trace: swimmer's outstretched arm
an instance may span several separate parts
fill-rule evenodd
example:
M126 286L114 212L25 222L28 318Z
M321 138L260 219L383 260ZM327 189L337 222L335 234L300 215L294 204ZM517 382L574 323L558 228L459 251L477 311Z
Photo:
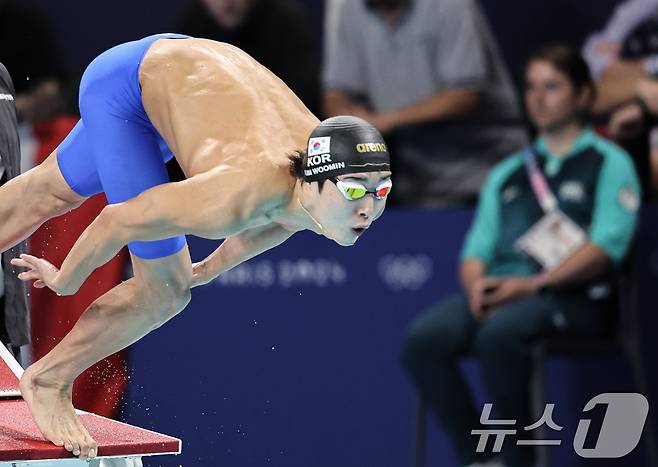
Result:
M37 279L60 295L73 295L93 271L110 260L129 242L138 240L145 241L162 239L185 234L192 234L213 239L212 233L224 230L235 223L240 214L236 208L237 196L243 196L225 175L203 173L182 182L159 185L126 202L107 206L78 239L64 261L59 271L44 260L28 257L28 261L15 260L17 266L31 267L31 270L18 276L23 280Z
M247 230L233 236L228 237L212 254L202 261L193 265L193 274L192 283L193 287L206 284L221 274L242 263L274 247L279 245L292 236L293 232L285 229L279 225L273 224L266 226Z

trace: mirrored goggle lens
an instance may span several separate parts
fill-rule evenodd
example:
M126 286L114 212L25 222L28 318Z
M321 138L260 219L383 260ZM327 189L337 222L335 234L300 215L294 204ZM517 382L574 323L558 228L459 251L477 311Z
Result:
M365 187L350 186L344 186L342 191L346 194L349 199L354 200L362 198L366 195L367 191L366 191Z
M384 186L377 189L374 195L378 198L384 198L389 195L389 194L391 190L392 186L388 185L389 186Z

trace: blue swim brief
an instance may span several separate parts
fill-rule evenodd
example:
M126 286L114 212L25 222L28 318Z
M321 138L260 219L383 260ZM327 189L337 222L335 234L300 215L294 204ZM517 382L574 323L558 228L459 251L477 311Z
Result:
M80 195L85 197L104 192L110 204L124 202L155 186L169 182L166 163L172 158L173 154L148 118L143 106L138 74L141 62L149 47L157 40L163 38L183 39L190 37L177 34L159 34L113 47L95 58L84 72L80 85L79 100L81 119L57 149L57 160L63 176L71 188ZM154 241L136 241L128 244L129 250L140 258L153 259L169 256L181 250L187 244L184 236Z

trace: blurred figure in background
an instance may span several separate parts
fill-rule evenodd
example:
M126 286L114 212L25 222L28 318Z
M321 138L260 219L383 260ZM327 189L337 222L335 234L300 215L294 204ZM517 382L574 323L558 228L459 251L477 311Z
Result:
M609 118L608 133L631 152L647 195L658 190L658 128L655 123L658 109L658 0L627 0L619 4L603 29L592 34L585 42L583 53L597 81L598 95L594 108L595 113Z
M353 114L368 120L386 136L394 159L396 189L392 199L403 205L439 206L474 202L487 172L496 161L525 143L525 132L520 123L520 113L516 95L490 29L475 0L336 0L328 6L323 77L323 110L326 115Z
M63 109L63 93L65 74L56 47L56 42L48 21L35 9L13 0L0 0L0 59L11 72L16 90L16 104L19 120L34 124L48 120Z
M456 364L461 355L472 353L480 360L496 418L516 420L518 428L529 426L536 421L531 419L529 382L531 374L530 349L534 341L546 336L570 336L603 335L610 331L616 305L613 276L616 267L624 261L635 230L640 194L639 183L630 158L623 150L595 134L584 122L594 100L594 87L586 64L576 51L559 46L543 49L531 57L526 68L525 100L528 113L539 134L532 147L509 157L493 169L481 193L477 211L461 253L460 278L463 292L441 302L414 322L406 338L403 359L422 395L435 411L440 422L452 439L462 466L489 459L476 457L477 438L469 430L479 427L479 414ZM516 445L513 437L503 445L502 456L506 467L527 467L533 465L533 448ZM519 438L532 437L532 432L519 431Z
M193 0L182 13L178 21L176 32L196 37L210 39L231 44L245 51L284 81L314 114L318 115L319 105L319 81L320 67L309 19L303 7L294 0Z
M17 277L14 267L10 265L10 260L26 251L26 243L22 242L0 256L0 343L8 347L18 359L21 346L29 343L29 318L27 304L26 288ZM15 103L15 92L13 84L7 69L0 62L0 186L20 174L20 148Z

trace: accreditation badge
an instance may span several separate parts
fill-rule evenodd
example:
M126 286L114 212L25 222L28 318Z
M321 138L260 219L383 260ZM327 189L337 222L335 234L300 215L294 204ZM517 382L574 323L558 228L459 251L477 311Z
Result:
M523 235L515 243L515 247L524 252L539 262L546 271L554 269L581 247L588 241L585 231L559 210L555 210L546 214Z

